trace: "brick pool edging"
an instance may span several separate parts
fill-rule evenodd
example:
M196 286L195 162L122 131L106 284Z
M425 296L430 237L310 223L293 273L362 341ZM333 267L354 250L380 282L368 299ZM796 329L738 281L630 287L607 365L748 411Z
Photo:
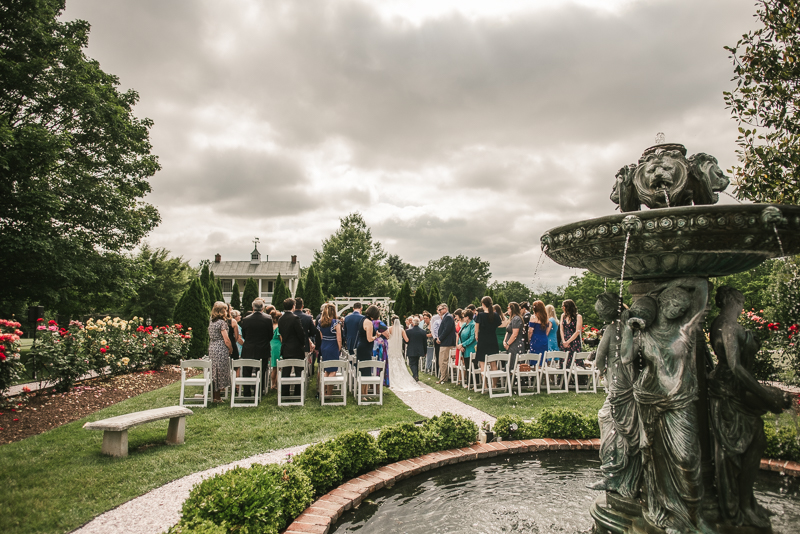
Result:
M446 465L504 455L543 451L572 450L600 450L600 439L579 440L567 439L532 439L526 440L494 442L486 444L474 444L469 447L436 452L419 457L390 464L352 479L321 497L298 516L282 533L287 534L327 534L343 513L354 506L358 506L369 494L403 479ZM762 459L760 469L784 473L791 476L800 477L800 464L796 462Z

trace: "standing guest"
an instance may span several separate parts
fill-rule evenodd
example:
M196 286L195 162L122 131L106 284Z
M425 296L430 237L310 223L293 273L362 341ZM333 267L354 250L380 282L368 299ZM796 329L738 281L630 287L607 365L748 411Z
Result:
M313 340L315 340L317 330L312 316L303 309L303 299L299 297L295 299L295 308L294 315L299 319L306 337L305 338L304 349L306 361L310 361L312 365L310 371L312 375L314 374L313 365L313 360L310 360L311 354L315 349L315 346Z
M374 305L370 305L365 312L361 325L358 331L358 338L356 346L356 358L358 362L365 361L371 361L373 352L373 343L376 337L374 330L373 321L379 320L379 309ZM360 369L361 376L371 376L371 369ZM367 393L368 386L362 386L362 395Z
M320 365L326 361L339 360L342 346L341 324L336 317L336 308L334 304L328 303L323 305L318 327L320 334L321 342L320 346L321 360ZM332 367L323 369L325 376L335 376L337 367ZM333 386L326 386L325 395L330 396L332 393Z
M486 356L499 353L499 347L497 341L496 330L501 323L501 320L494 311L492 297L486 296L481 299L482 311L478 313L475 323L475 335L477 342L475 356L481 372L484 371Z
M422 315L422 323L421 321L420 326L424 331L425 329L428 340L428 349L426 349L426 353L425 370L431 369L433 353L433 339L432 334L430 328L431 318L431 314L425 310Z
M462 326L463 320L463 310L459 308L454 311L453 314L455 323L456 333L456 345L458 345L458 341L460 338L460 331ZM457 367L460 361L461 353L460 349L456 348L455 363Z
M522 333L524 341L526 348L529 344L529 339L528 323L530 322L531 314L530 310L532 305L527 301L523 301L525 302L520 303L521 312L523 320L523 329Z
M212 309L210 323L208 328L209 334L209 355L212 363L213 397L213 402L221 402L221 391L230 386L230 356L232 352L232 344L228 334L228 327L226 323L228 307L225 302L216 301Z
M558 337L559 323L556 317L555 307L552 305L546 305L546 309L548 320L551 324L551 328L548 334L548 351L559 351L559 346Z
M508 318L504 314L499 304L494 303L493 307L494 311L501 319L501 323L496 330L496 334L498 341L498 348L503 347L506 333L506 328L508 324Z
M512 370L515 366L517 355L526 351L525 340L522 333L523 321L521 308L515 301L508 304L508 312L509 318L506 325L506 333L503 344L504 349L511 355L509 366Z
M280 331L278 324L280 318L282 314L270 305L271 310L268 312L272 319L274 327L273 333L273 337L270 343L270 350L271 354L270 365L271 369L270 376L270 384L273 389L277 389L277 363L281 355L281 340Z
M529 352L533 354L543 355L548 349L548 335L553 325L548 321L545 306L542 301L538 300L533 303L533 309L528 326L530 338ZM542 362L541 356L539 360L540 366Z
M580 352L582 348L581 332L583 327L582 316L577 313L577 309L573 300L567 299L562 302L562 314L560 324L560 329L562 340L561 346L563 351L568 351L567 366L571 366L572 357L575 352Z
M391 327L386 327L388 326L379 319L373 321L373 330L375 333L375 340L373 343L373 360L384 362L388 361L388 340L391 336ZM384 385L389 387L389 380L388 365L384 367ZM380 375L382 371L378 370L378 375Z
M227 304L227 317L226 322L228 326L228 336L231 341L235 341L232 345L233 350L230 357L237 360L240 356L241 340L239 334L239 330L238 323L234 314L234 312L239 313L238 311L234 310L230 304Z
M241 313L239 310L231 309L229 304L229 310L232 318L236 324L236 353L240 355L243 345L243 338L241 334L242 333L240 321L241 321Z
M303 327L300 319L295 313L295 299L288 298L283 301L284 311L278 322L278 328L281 334L281 359L294 359L303 361L307 354L305 350L308 340L308 336ZM305 366L287 367L282 368L281 372L283 377L289 377L294 368L296 376L300 376ZM282 386L281 396L290 396L290 386Z
M431 319L430 326L431 338L433 343L434 353L432 363L430 367L429 371L433 371L433 362L439 362L440 346L436 341L438 338L438 332L439 326L441 322L441 316L439 313L439 308L437 307L435 314L432 314Z
M448 364L450 353L456 347L456 335L455 322L453 316L448 313L448 304L441 304L438 309L440 320L438 327L438 333L436 342L439 347L439 372L440 378L437 384L443 384L446 380L448 376Z
M426 355L427 347L427 334L420 326L420 321L418 317L412 317L411 322L412 326L402 332L402 336L407 345L407 356L412 375L415 381L419 381L419 360Z
M363 320L363 315L361 314L362 306L360 302L353 303L353 312L344 318L344 326L346 337L346 347L349 354L354 355L360 327Z
M459 335L459 342L458 347L462 352L464 360L464 368L466 372L469 372L471 358L475 352L476 343L475 332L475 324L473 320L474 314L473 310L468 308L463 315L463 321Z
M270 360L270 343L273 338L273 321L271 316L263 312L264 301L256 298L252 303L252 313L242 320L242 328L245 340L243 346L241 356L244 359L260 360L262 365L262 391L266 390L267 371ZM253 373L253 368L246 366L243 370L243 376L250 377ZM247 396L254 395L253 386L246 386L244 394Z

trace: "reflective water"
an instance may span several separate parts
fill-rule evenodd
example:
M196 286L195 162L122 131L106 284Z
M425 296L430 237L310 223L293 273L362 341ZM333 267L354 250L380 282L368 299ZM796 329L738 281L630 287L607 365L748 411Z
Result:
M334 527L334 533L441 534L447 533L484 534L519 532L540 534L549 533L582 533L590 531L593 523L588 509L599 493L585 488L585 484L598 480L599 464L596 454L574 451L564 451L530 455L510 456L444 467L400 482L393 487L373 493L358 509L346 512ZM800 480L765 472L760 475L757 485L759 501L777 514L773 519L774 532L786 534L796 532L800 523Z

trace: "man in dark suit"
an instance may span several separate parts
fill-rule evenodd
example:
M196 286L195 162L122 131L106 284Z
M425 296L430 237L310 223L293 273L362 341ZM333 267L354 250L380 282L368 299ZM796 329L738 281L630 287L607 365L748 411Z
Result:
M438 309L438 312L441 317L441 321L438 328L436 342L439 347L439 362L440 380L436 383L441 384L446 381L448 374L448 368L447 368L450 352L456 346L456 335L455 324L453 316L448 313L448 308L447 304L441 304Z
M270 343L273 338L273 324L272 317L263 312L264 302L260 299L255 299L252 304L253 313L242 320L241 324L244 341L240 357L244 359L260 360L262 364L262 392L265 391L268 377L268 367L270 359ZM253 375L253 368L246 366L243 370L243 375L249 377ZM244 396L254 395L252 386L245 386Z
M308 343L308 338L301 324L300 318L293 313L295 310L295 299L287 298L283 303L285 311L279 319L278 324L279 331L282 339L281 350L281 359L296 359L303 360L306 354L305 349ZM303 369L302 367L284 367L281 372L282 376L286 377L290 376L292 369L296 369L296 374L299 375ZM286 396L290 395L289 386L283 386L282 392L282 396Z
M346 334L346 344L347 350L351 355L355 353L355 349L359 331L365 317L361 314L362 304L358 302L353 304L353 312L344 318L344 326Z
M315 347L314 342L317 330L314 321L313 317L307 314L303 310L304 303L302 298L299 297L295 299L295 308L293 313L299 320L305 334L305 345L304 343L305 358L310 358L311 353ZM311 370L311 374L313 374L313 367Z
M418 381L419 369L419 359L426 356L427 348L427 334L419 325L419 318L415 316L412 320L412 327L401 332L404 340L407 344L407 350L406 354L408 359L409 366L411 369L414 380Z

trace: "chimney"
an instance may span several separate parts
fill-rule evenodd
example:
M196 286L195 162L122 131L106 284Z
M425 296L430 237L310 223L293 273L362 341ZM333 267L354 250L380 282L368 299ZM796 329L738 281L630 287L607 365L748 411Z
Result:
M220 263L221 261L221 256L218 252L215 256L215 263Z
M297 257L296 255L292 255L291 258L291 262L292 264L296 264L297 262Z

